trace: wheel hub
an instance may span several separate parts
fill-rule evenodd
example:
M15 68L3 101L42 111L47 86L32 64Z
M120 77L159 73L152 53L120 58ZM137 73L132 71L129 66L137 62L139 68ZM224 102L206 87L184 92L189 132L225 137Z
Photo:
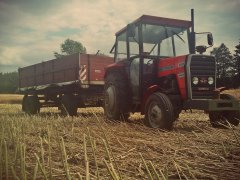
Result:
M106 100L105 99L106 103L106 104L111 111L114 107L115 103L115 90L113 86L109 86L106 91L106 98L105 96Z
M150 105L148 117L149 117L149 122L150 122L152 127L156 128L160 126L161 125L161 121L163 117L163 114L161 108L155 103L154 103Z

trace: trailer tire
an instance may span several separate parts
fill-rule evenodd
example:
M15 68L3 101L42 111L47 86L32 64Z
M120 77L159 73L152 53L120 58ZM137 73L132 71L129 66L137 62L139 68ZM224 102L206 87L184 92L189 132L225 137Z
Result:
M22 110L28 114L36 114L40 112L40 103L38 97L35 95L31 96L24 96L23 99L22 106Z
M237 126L239 125L240 117L240 111L211 111L213 112L209 112L209 116L210 122L212 126L212 127L217 128L225 128L229 126L229 123L228 125L227 121L232 125ZM236 98L235 97L228 94L221 94L220 97L222 99L232 100L236 100Z
M24 95L22 102L22 111L25 112L26 112L26 106L25 108L26 105L26 101L25 103L27 96L28 95Z
M68 116L66 115L72 116L76 116L77 114L77 108L78 110L76 98L75 99L74 95L70 94L66 94L61 98L61 102L60 106L61 114L64 116Z
M115 72L110 74L105 78L104 95L104 113L107 118L111 120L126 120L128 119L130 114L129 111L129 98L127 81L126 80L121 73Z
M153 94L147 99L145 107L145 116L144 123L148 126L152 128L158 128L162 129L171 130L174 122L176 118L175 115L172 103L171 102L167 95L164 94L159 92L157 92Z

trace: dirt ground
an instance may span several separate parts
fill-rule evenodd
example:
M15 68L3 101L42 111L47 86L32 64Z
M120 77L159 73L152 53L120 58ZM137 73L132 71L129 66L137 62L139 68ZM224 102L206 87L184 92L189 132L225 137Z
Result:
M21 112L21 105L0 104L0 125L1 123L0 140L1 144L0 179L8 177L10 179L16 178L23 179L24 177L31 178L42 179L46 178L51 179L90 179L199 179L240 179L240 126L227 129L218 129L212 128L209 122L208 115L200 111L187 112L183 111L180 115L180 119L175 122L173 130L168 132L149 128L144 126L142 122L143 116L136 114L132 115L129 122L111 122L106 120L103 115L103 110L99 108L78 109L78 117L61 117L57 108L44 108L39 115L33 116L29 116Z

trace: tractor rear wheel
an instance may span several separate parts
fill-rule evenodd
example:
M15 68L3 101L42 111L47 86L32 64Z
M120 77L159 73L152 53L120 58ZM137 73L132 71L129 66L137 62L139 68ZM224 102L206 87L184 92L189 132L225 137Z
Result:
M23 97L22 106L22 110L28 114L36 114L40 112L40 103L38 97L35 95L31 96L25 96Z
M239 125L240 117L240 111L211 111L213 112L209 112L209 117L211 125L214 127L227 128L225 127L229 126L227 122L227 121L231 124L235 126L237 126ZM237 99L235 97L228 94L221 94L220 97L221 99L232 100L230 99L235 100Z
M130 114L129 111L129 99L127 82L121 73L116 72L108 75L105 80L104 93L105 98L104 99L104 112L107 118L111 120L126 120L128 119Z
M61 114L64 116L68 116L66 115L72 116L76 116L77 114L77 108L78 110L76 98L75 99L74 95L70 94L66 94L61 98L61 102L60 106Z
M144 123L148 126L152 128L156 128L165 129L169 130L172 129L173 123L175 119L175 116L173 106L170 100L165 94L158 92L156 92L149 97L146 103L145 110L145 118Z

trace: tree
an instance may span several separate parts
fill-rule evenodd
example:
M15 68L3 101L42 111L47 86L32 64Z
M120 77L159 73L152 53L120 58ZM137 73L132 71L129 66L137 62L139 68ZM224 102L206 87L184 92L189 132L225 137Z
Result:
M217 78L224 78L228 76L231 76L232 69L233 67L233 63L231 54L229 50L223 42L219 47L213 49L213 51L211 51L211 55L215 56L217 65Z
M234 53L233 58L235 66L235 71L236 75L240 80L240 41L239 43L236 47L235 45L236 49L233 51L235 51L235 55Z
M215 56L216 60L217 68L217 81L219 86L223 86L221 85L228 86L228 82L227 82L230 78L234 76L234 63L233 58L230 51L229 50L223 42L219 47L213 49L213 51L211 51L211 55Z
M239 44L235 46L237 48L233 51L235 52L233 56L234 70L234 74L235 74L233 78L234 82L234 86L232 87L237 88L239 88L240 86L240 41Z
M18 85L18 73L16 72L13 72L9 73L0 73L0 93L15 93L17 91Z
M60 46L61 50L61 53L63 53L63 54L57 53L59 52L54 52L54 56L57 58L60 58L64 56L69 55L76 53L86 53L86 49L82 44L81 42L75 41L70 39L66 39Z

